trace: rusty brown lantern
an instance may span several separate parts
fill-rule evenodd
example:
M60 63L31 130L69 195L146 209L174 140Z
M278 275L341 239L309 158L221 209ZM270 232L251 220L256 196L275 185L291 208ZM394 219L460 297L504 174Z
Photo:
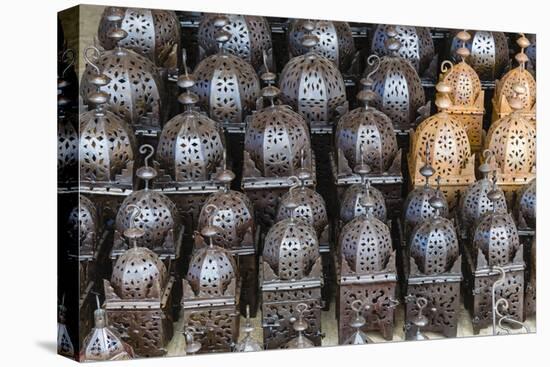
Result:
M252 65L255 70L259 72L263 69L263 51L267 56L267 63L270 68L274 67L271 30L269 24L265 17L257 16L230 14L210 14L204 13L201 19L198 30L199 55L200 59L217 53L219 42L216 37L219 29L219 24L221 17L225 18L224 24L221 28L228 33L228 39L224 46L224 50L229 53L239 57Z
M372 38L371 51L380 56L386 56L390 54L390 50L386 47L386 41L388 38L388 28L392 27L396 33L395 38L402 44L398 51L399 56L409 61L420 75L424 74L428 69L435 69L437 60L435 56L434 44L432 38L429 28L400 25L378 25Z
M181 225L176 206L165 194L150 189L150 181L157 177L157 171L148 164L154 153L154 149L150 144L145 144L140 147L139 152L146 155L144 159L144 166L136 170L136 177L145 182L144 189L135 191L126 197L119 208L116 219L113 248L110 255L114 260L131 246L124 237L125 231L132 227L138 227L144 231L144 235L137 239L138 246L149 248L157 254L161 260L175 260L179 258L181 249L183 229ZM139 215L135 215L134 210L138 210Z
M305 21L301 24L305 32L301 40L302 46L308 50L305 54L291 58L281 72L279 84L281 91L281 100L292 107L306 119L312 129L331 127L344 114L348 111L348 105L344 80L338 68L332 61L325 57L315 49L320 40L318 36L312 33L315 29L315 23L311 21Z
M218 53L204 58L196 67L193 74L197 82L191 87L192 91L198 95L200 105L207 111L209 116L214 120L225 125L244 122L245 118L254 110L256 101L260 93L260 83L257 75L253 67L241 58L225 51L226 45L232 38L232 34L223 28L229 24L228 17L219 15L212 20L217 29L215 33L215 39L218 45Z
M392 248L392 242L390 228L373 214L374 202L367 191L365 196L360 199L359 204L365 208L365 213L358 216L343 227L339 234L337 255L335 259L338 289L337 294L337 313L339 344L345 343L356 331L352 325L355 310L352 306L354 300L358 300L363 304L364 308L362 315L366 320L366 324L360 329L364 332L369 331L380 331L385 339L390 341L393 337L394 319L394 309L397 304L395 297L397 282L395 258L395 252Z
M170 277L164 264L153 251L145 247L137 247L137 241L146 234L142 228L132 226L126 230L124 234L132 244L132 247L119 256L114 265L111 280L104 280L105 308L109 322L123 340L133 347L136 354L141 357L160 356L166 354L166 347L173 335L173 323L171 315L173 285L175 281L173 277ZM134 216L139 215L139 209L135 207Z
M437 89L436 104L440 111L423 121L410 136L411 142L408 156L410 181L412 187L420 187L425 184L426 178L420 174L421 168L427 163L433 168L435 177L440 177L440 187L449 204L449 209L454 208L460 195L475 180L474 165L475 159L471 151L467 133L464 125L446 110L451 104L448 88L442 83L438 83Z
M525 229L536 229L536 179L534 179L529 182L529 184L524 186L517 197L515 206L516 216L516 221L518 225L518 228Z
M98 36L101 46L108 50L114 49L118 43L110 36L110 32L116 27L112 20L113 14L119 14L122 18L120 21L120 29L124 30L129 35L118 42L120 46L134 51L148 58L152 61L159 67L176 70L177 68L181 50L181 38L179 21L175 12L166 10L137 8L120 8L106 7L101 18L98 29Z
M422 121L429 113L429 101L426 105L424 90L417 72L410 62L399 55L400 50L403 46L397 37L397 33L394 26L387 26L386 33L385 47L388 55L381 58L380 64L375 73L370 76L373 81L373 89L377 96L374 100L373 106L380 111L387 115L391 120L395 130L408 130L414 127L418 121ZM365 75L370 74L374 66L370 64L365 71Z
M475 335L482 329L493 323L493 309L492 305L493 293L493 284L502 277L500 273L504 272L504 282L500 282L495 291L498 298L504 298L508 303L507 315L518 321L523 321L524 291L524 271L523 246L520 242L516 225L511 215L506 212L498 212L495 202L503 197L499 190L493 190L486 194L493 203L493 211L484 215L475 228L472 241L467 243L464 247L465 263L465 304L471 315Z
M464 46L470 50L470 54L467 59L468 64L472 66L482 80L493 81L499 78L508 63L509 52L507 38L503 32L480 31L473 31L471 36L466 42ZM450 54L456 56L456 61L460 61L463 56L456 54L456 50L463 47L464 41L458 37L461 32L457 32L452 39Z
M134 352L131 346L122 341L116 331L109 327L105 310L101 308L98 296L96 294L97 308L94 312L94 327L84 340L80 353L79 362L104 361L128 360L134 358Z
M460 61L455 64L448 60L444 61L441 66L441 73L439 77L440 82L438 92L442 92L441 88L448 90L448 94L450 101L450 106L444 107L447 113L451 115L455 119L463 124L467 133L472 151L478 151L482 148L483 130L484 100L484 92L481 87L481 82L475 70L466 61L471 51L466 47L466 43L471 39L471 35L465 30L458 33L456 37L462 42L461 46L455 50Z
M309 311L304 317L305 321L309 326L303 332L305 337L311 340L317 346L321 344L321 288L323 284L321 260L317 235L314 228L303 221L295 219L293 214L291 218L285 219L272 226L265 237L264 243L263 254L260 260L260 288L262 295L262 325L266 349L274 349L282 347L296 335L296 331L291 327L292 319L298 316L300 309L299 305L305 303ZM293 211L299 206L298 202L292 200L287 202L287 209Z
M290 56L293 57L303 55L310 51L309 47L303 45L302 39L305 33L309 33L317 37L320 40L310 49L313 51L334 62L342 72L346 72L349 68L355 53L355 46L350 25L346 22L319 20L293 19L289 25L288 34L288 45ZM313 24L313 29L309 31L310 26L309 22Z
M509 104L514 111L510 114L494 122L488 131L485 143L485 148L493 152L495 164L497 183L504 191L507 197L508 202L511 202L513 194L516 190L529 183L536 175L536 131L535 122L527 118L521 111L523 107L521 101L526 92L525 87L519 84L514 84L514 97L509 99Z
M87 63L81 82L80 93L86 105L95 104L88 96L97 86L88 82L94 74L98 74L97 67L109 78L107 83L100 86L102 91L108 94L110 98L107 102L109 110L127 121L136 131L159 132L164 121L163 111L165 110L166 102L164 92L164 83L155 64L146 57L122 46L121 41L128 37L128 32L119 27L124 15L119 9L109 15L109 19L113 24L113 28L107 35L116 46L112 49L101 52L93 46L87 48L84 52L85 59Z
M238 339L239 331L239 302L240 284L238 276L238 269L232 254L227 250L214 244L213 238L221 233L222 229L208 224L199 232L194 235L201 238L196 241L186 277L182 280L183 284L183 292L182 305L184 318L183 323L186 328L191 327L198 331L195 336L201 347L198 353L223 352L229 352Z
M509 103L509 99L515 97L514 86L517 85L522 86L526 92L519 96L522 107L520 111L527 119L536 121L536 83L535 79L530 72L526 69L526 65L529 60L526 51L530 45L528 38L521 34L516 43L520 48L520 52L514 56L518 66L507 72L501 79L496 81L495 91L492 102L493 109L492 120L493 122L511 113L515 110Z
M406 275L405 302L405 335L407 340L417 338L419 330L440 333L447 337L455 337L457 333L458 321L458 315L460 311L460 290L462 277L458 238L452 221L440 215L440 211L445 205L444 200L437 196L430 198L430 203L435 211L433 216L418 224L414 229L410 237L408 251L410 255L408 270ZM423 307L419 307L419 301L422 297L426 301ZM419 323L417 319L419 315L423 316L423 322ZM425 314L421 313L426 308Z

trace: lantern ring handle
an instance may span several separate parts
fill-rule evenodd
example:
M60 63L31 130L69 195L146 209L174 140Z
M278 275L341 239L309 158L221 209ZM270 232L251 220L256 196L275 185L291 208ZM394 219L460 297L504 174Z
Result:
M98 66L95 62L97 62L98 61L101 54L101 53L97 47L93 46L88 46L84 51L83 55L85 62L91 66L91 67L95 69L97 74L100 74L100 70ZM90 51L93 51L93 55L90 55ZM95 61L92 61L92 57L93 59Z
M139 151L140 154L147 154L144 159L144 163L145 167L149 167L149 159L153 156L154 152L154 149L152 145L148 144L144 144L140 146Z
M371 66L375 65L373 69L366 77L367 79L371 79L372 76L379 70L380 64L380 57L374 53L367 58L367 63L370 67Z
M356 312L360 312L364 305L362 301L358 299L355 299L351 304L351 309Z
M444 60L442 63L440 68L442 73L446 73L451 70L453 69L454 65L450 60Z
M300 303L296 306L296 310L301 316L308 308L308 307L306 303Z

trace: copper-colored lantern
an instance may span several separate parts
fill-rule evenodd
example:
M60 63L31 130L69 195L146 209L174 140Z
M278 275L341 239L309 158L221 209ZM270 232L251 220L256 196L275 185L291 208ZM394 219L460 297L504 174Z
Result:
M526 69L526 65L529 60L526 50L530 45L530 41L522 34L516 41L521 51L515 56L518 66L507 72L501 79L496 81L495 91L492 102L493 111L492 118L493 122L515 111L510 105L508 101L515 96L514 85L520 85L526 91L519 96L522 108L520 110L523 115L528 119L536 121L536 83L535 79L530 72Z
M430 331L440 333L447 337L456 337L460 304L460 287L462 278L458 239L454 225L452 221L440 215L440 211L445 205L444 200L434 195L429 202L436 212L433 216L418 224L412 232L408 246L408 270L406 275L405 300L405 333L407 339L414 339L419 329L415 319L421 312L418 305L418 300L422 297L426 302L426 322L422 324L422 331Z
M450 106L445 107L447 113L454 117L453 118L462 123L467 133L472 151L477 151L482 148L483 130L484 100L484 92L481 87L481 82L476 72L466 61L471 52L465 45L471 38L470 34L465 30L458 33L456 37L462 42L461 46L455 51L460 60L456 65L449 61L443 61L441 69L439 91L444 88L449 90Z
M339 344L343 343L351 337L354 332L351 322L354 315L353 302L358 299L365 307L361 315L367 320L361 331L380 331L386 340L393 339L394 317L394 309L397 303L395 297L397 278L395 263L395 252L392 248L392 242L390 228L373 214L374 202L368 193L361 198L360 205L365 207L366 213L358 216L343 227L340 231L336 258L337 280L338 289L337 294L337 315Z
M355 46L350 25L344 22L320 20L293 19L290 24L288 32L288 42L289 52L292 57L303 55L311 50L334 62L342 72L346 72L349 68L355 53ZM303 45L302 41L304 34L309 32L320 40L311 49ZM313 29L309 31L310 26L309 22L313 24Z
M239 303L240 283L238 277L238 269L233 257L229 251L221 247L214 245L213 237L219 234L222 229L211 225L204 226L200 234L196 233L197 239L186 276L183 280L183 292L182 305L184 318L183 323L186 328L191 327L198 331L195 337L201 346L199 353L220 352L229 352L238 339L240 314L239 309Z

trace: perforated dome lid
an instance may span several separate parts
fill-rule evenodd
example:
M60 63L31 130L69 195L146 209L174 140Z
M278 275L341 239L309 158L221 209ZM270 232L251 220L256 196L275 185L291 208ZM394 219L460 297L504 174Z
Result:
M93 255L93 251L96 244L95 241L99 233L98 233L100 224L97 209L91 200L83 195L79 195L78 200L78 205L72 209L69 215L67 225L69 232L69 236L74 243L78 243L80 247L80 255Z
M524 186L518 196L516 206L521 216L525 221L528 226L532 228L536 228L536 179L533 179L529 184Z

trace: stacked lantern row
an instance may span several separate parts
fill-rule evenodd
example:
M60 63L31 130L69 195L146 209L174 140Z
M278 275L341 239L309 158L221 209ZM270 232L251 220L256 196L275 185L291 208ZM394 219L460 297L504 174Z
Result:
M348 69L355 52L351 31L347 23L298 20L289 28L289 51L293 56L277 78L268 22L262 17L205 15L198 29L201 62L189 73L177 19L171 11L107 8L100 23L99 38L104 50L89 48L84 52L87 62L80 89L83 103L90 110L81 114L78 130L66 113L59 123L63 166L78 165L80 201L70 219L80 246L81 292L103 242L110 242L113 275L103 283L104 311L97 310L94 332L108 322L139 356L163 355L173 334L173 317L181 306L189 353L257 349L247 324L245 344L238 344L240 313L260 308L265 348L304 347L322 344L321 309L329 306L332 288L336 284L336 310L340 343L367 343L369 332L378 331L387 339L393 338L395 307L404 301L406 338L423 338L422 331L435 331L450 337L456 335L461 287L476 331L490 323L492 286L503 271L508 280L499 286L498 294L509 301L509 313L517 320L524 320L524 256L520 234L530 237L534 229L535 123L535 80L526 68L528 40L520 36L517 65L496 82L491 127L486 134L482 128L484 91L478 74L496 76L504 66L506 39L498 32L458 32L453 42L457 62L443 61L436 90L436 113L432 115L419 77L438 66L429 32L419 27L378 26L373 37L373 50L381 56L369 56L357 98L360 107L349 111L345 82L339 69ZM243 130L242 160L228 153L227 135L232 129ZM410 134L410 152L403 154L395 134ZM177 98L183 112L177 114L170 97L176 85L184 91ZM105 355L92 348L83 352L83 359L100 359ZM479 170L483 177L476 182L476 154L486 148ZM228 167L237 167L242 191L230 189L236 177ZM534 300L533 277L525 293ZM406 181L412 189L402 205ZM338 213L329 214L335 196ZM335 149L321 145L323 135ZM514 201L515 218L506 210ZM534 259L534 246L530 246L528 260ZM328 190L329 199L314 191ZM115 234L106 240L107 227Z

